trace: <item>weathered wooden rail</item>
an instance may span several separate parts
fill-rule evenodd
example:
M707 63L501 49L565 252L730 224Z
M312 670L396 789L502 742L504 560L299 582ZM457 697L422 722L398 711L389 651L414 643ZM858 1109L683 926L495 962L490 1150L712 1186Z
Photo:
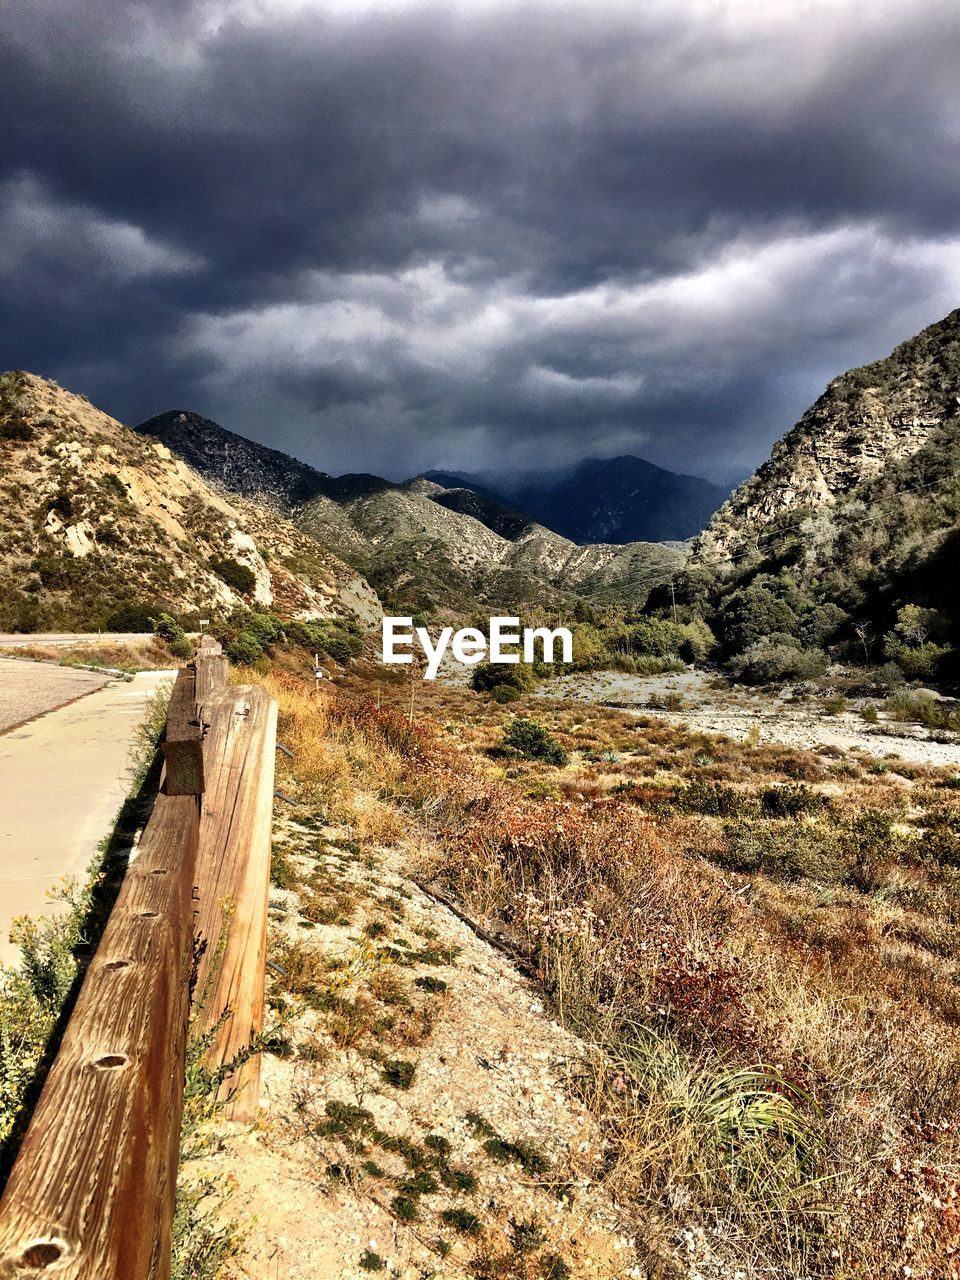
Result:
M191 993L197 1032L215 1030L208 1065L229 1066L251 1043L263 1024L265 950L277 705L260 686L231 686L219 644L205 637L193 662L177 676L168 711L161 788L88 971L0 1202L0 1280L68 1277L72 1280L167 1280L169 1271ZM259 1055L254 1054L224 1082L220 1095L229 1118L251 1120L258 1104Z

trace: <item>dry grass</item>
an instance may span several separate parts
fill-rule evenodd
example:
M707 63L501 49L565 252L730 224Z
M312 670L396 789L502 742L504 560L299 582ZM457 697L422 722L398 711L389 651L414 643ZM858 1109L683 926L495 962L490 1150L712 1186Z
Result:
M402 689L387 685L372 698L358 676L350 689L320 696L289 677L266 677L280 702L284 737L296 751L300 793L373 844L407 830L428 873L474 915L507 934L535 967L561 1018L596 1046L596 1069L579 1086L606 1126L610 1182L632 1206L654 1259L658 1244L693 1230L716 1263L701 1274L865 1280L956 1275L960 1246L957 1212L960 1025L958 790L944 770L877 771L869 760L733 743L579 704L498 707L466 692L437 689L419 695L432 717L409 718ZM537 714L573 756L565 769L501 758L501 732L515 714ZM773 816L785 802L800 807L788 817Z
M144 636L143 641L128 644L86 643L68 646L30 645L19 646L6 651L9 655L39 661L54 662L63 665L87 665L127 671L170 669L182 666L184 660L173 656L162 638L155 636Z

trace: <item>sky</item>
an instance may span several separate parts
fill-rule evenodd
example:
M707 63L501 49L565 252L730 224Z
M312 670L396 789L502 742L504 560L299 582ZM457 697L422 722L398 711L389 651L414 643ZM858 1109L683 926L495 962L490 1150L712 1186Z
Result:
M960 304L960 4L946 0L508 0L211 0L5 0L0 42L0 365L51 376L130 424L171 408L192 410L334 473L366 469L400 479L430 467L492 471L566 466L583 458L633 453L673 469L725 480L750 471L836 374L880 355Z

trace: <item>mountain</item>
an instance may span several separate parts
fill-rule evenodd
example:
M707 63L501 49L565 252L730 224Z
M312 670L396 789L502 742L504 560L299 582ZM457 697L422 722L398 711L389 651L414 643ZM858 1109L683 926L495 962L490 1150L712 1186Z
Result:
M541 525L491 494L458 483L459 477L443 475L455 483L449 488L423 476L400 485L369 475L334 477L237 435L198 415L177 411L149 419L139 429L178 453L223 493L266 504L355 567L393 612L469 612L478 607L572 609L578 597L642 605L652 587L669 579L684 562L683 549L646 543L581 546Z
M0 509L0 630L82 630L102 627L109 614L124 604L157 604L176 614L230 611L236 606L258 604L288 618L342 615L373 623L380 615L379 602L367 583L353 569L268 508L239 498L228 500L160 442L130 430L80 397L29 373L17 372L0 376L0 480L5 498Z
M677 474L631 455L608 459L588 459L569 471L500 481L499 488L493 480L479 481L472 476L438 471L425 472L423 477L450 489L462 487L523 512L545 526L580 544L603 542L621 544L636 541L683 541L699 534L730 492L699 477Z
M458 473L439 470L429 470L415 478L429 481L446 490L458 490L463 489L474 493L493 502L510 505L505 495L506 491L500 492L484 483L480 478L468 473Z
M770 459L734 492L707 527L696 546L697 558L725 564L754 545L758 536L774 530L790 516L835 508L863 485L880 477L891 464L903 461L931 443L942 425L955 416L960 383L960 314L959 309L895 349L889 357L845 373L831 382L824 393L773 448Z
M699 477L676 474L632 455L605 459L587 459L559 480L542 484L527 484L509 495L514 503L543 523L579 543L598 542L624 543L638 540L681 541L698 535L727 496L727 491Z
M955 644L960 637L960 612L953 587L960 537L960 309L898 346L888 357L840 375L774 447L769 460L729 498L694 545L686 582L689 595L706 595L721 613L750 589L784 597L801 592L788 606L802 613L804 599L839 612L832 638L849 636L858 620L874 636L890 635L907 605L936 611L919 629Z
M275 449L253 442L222 427L201 415L181 410L172 410L148 419L137 426L135 431L154 437L198 471L205 470L223 488L279 512L293 510L321 496L340 501L394 487L391 483L375 475L359 474L334 477Z

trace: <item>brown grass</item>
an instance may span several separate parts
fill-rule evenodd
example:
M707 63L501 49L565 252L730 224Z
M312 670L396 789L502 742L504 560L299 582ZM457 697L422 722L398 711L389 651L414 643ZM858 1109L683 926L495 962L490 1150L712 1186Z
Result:
M39 661L53 662L63 665L85 665L130 671L179 668L184 660L171 655L165 642L158 636L144 636L142 642L133 642L129 644L87 643L69 646L34 645L27 644L3 651L8 655Z
M909 1275L935 1280L959 1273L957 1122L960 1118L960 980L955 933L960 917L960 872L950 860L960 800L941 770L871 773L871 762L726 741L577 704L495 706L461 690L425 689L419 700L432 714L411 720L391 685L369 696L362 680L323 698L288 676L265 678L281 704L283 738L296 749L300 796L353 827L370 846L406 831L429 875L472 914L505 933L530 958L560 1017L595 1046L595 1069L579 1087L606 1127L609 1178L650 1242L700 1230L729 1274L843 1280L884 1280ZM535 715L573 755L565 770L498 755L502 730L514 714ZM800 783L830 802L788 818L765 817L760 806L764 789ZM726 810L710 811L719 793Z

